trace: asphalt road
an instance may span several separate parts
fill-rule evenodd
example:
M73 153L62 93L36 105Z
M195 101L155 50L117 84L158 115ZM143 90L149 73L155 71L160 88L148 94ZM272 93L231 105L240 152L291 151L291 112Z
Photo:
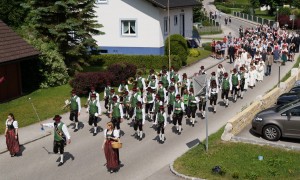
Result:
M8 153L0 154L0 166L1 180L16 180L20 179L29 180L37 180L70 179L74 180L89 179L100 179L107 180L114 179L130 180L153 179L176 179L178 178L170 173L168 166L171 162L181 155L198 142L205 138L205 120L198 117L194 128L190 126L189 121L184 121L182 134L178 135L173 132L173 126L168 124L165 132L166 136L166 140L164 144L159 144L155 139L156 133L152 127L152 122L146 122L144 128L145 138L140 142L132 136L134 132L132 127L130 127L130 121L126 121L121 124L121 128L126 134L121 138L124 146L120 151L120 158L123 165L118 173L111 174L106 171L104 154L101 148L103 137L102 132L93 137L90 131L91 127L87 126L87 114L83 111L80 119L84 124L84 128L75 133L69 128L72 138L72 143L65 148L66 154L65 159L66 163L62 167L57 167L58 155L51 154L52 151L53 137L49 136L26 145L23 148L22 156L11 158ZM242 107L248 105L256 97L271 89L277 81L278 65L275 64L272 71L273 75L265 78L264 83L258 83L254 89L250 89L245 95L243 100L239 99L235 104L231 100L228 109L223 106L217 106L217 113L208 112L208 118L209 134L213 133L225 125L227 121L237 113L240 112ZM239 24L250 25L242 21L235 20L230 26L234 28L239 26ZM109 119L103 116L99 125L104 128ZM282 72L286 72L292 67L291 63L287 63L287 65L282 68ZM194 65L194 72L198 72L201 62ZM228 63L223 63L227 70L233 67ZM208 70L209 74L217 68ZM231 29L236 32L238 29Z

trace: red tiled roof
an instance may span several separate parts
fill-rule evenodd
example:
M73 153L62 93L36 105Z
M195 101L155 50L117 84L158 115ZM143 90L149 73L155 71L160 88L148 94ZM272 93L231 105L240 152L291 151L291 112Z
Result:
M0 63L17 60L26 58L31 57L37 56L39 53L34 47L29 44L16 33L11 29L3 22L0 19Z

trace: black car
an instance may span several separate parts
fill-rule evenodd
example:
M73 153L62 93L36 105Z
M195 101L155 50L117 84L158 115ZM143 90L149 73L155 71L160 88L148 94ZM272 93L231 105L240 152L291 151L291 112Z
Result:
M286 104L295 100L300 99L300 92L293 92L291 93L285 93L279 96L276 103L278 105Z

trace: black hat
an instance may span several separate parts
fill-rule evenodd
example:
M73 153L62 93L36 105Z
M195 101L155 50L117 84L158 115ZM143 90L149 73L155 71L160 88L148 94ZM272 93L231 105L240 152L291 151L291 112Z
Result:
M61 120L62 117L59 115L55 115L53 119L53 120L57 121Z

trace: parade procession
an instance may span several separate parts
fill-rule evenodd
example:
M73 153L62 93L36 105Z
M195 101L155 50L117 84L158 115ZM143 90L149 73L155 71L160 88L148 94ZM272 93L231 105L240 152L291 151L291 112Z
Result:
M110 82L105 82L104 95L100 98L100 92L97 92L94 86L90 85L87 101L84 106L89 119L82 119L80 115L82 113L81 100L76 91L72 89L70 98L65 100L63 109L70 108L69 120L73 122L72 125L75 133L82 131L81 124L87 123L91 128L91 133L96 137L100 131L104 133L104 140L102 146L106 160L106 166L109 173L117 172L121 165L120 150L123 145L122 136L130 136L140 142L150 138L156 141L163 146L168 138L165 133L167 129L173 129L173 135L180 135L194 127L197 120L206 118L208 113L218 113L218 106L229 107L231 103L235 103L246 95L248 88L253 88L264 80L264 76L271 76L271 64L281 62L284 66L287 60L294 61L294 53L299 52L294 49L293 39L298 37L298 34L290 34L284 29L273 29L265 25L261 25L251 28L241 29L240 37L232 37L230 33L226 42L212 41L212 57L222 59L222 56L214 56L220 52L215 48L216 44L226 45L227 51L224 57L226 61L226 55L230 55L229 64L233 63L230 69L224 69L224 61L213 67L209 67L211 73L207 73L208 68L201 65L198 72L193 73L190 77L185 73L180 74L177 68L163 66L159 72L151 69L145 74L138 70L136 76L124 81L116 87L112 87ZM55 115L52 123L41 123L41 129L48 127L54 129L54 137L53 152L60 155L58 167L64 165L64 156L65 146L71 143L71 137L68 131L68 127L61 120L61 115ZM9 114L6 123L6 130L5 130L7 146L11 156L14 157L19 151L19 145L18 124L13 114ZM132 129L129 133L123 130L127 124ZM149 126L153 131L152 136L146 133ZM99 122L104 123L107 127L100 127ZM103 122L103 119L109 119L109 121ZM278 59L279 54L282 60Z

